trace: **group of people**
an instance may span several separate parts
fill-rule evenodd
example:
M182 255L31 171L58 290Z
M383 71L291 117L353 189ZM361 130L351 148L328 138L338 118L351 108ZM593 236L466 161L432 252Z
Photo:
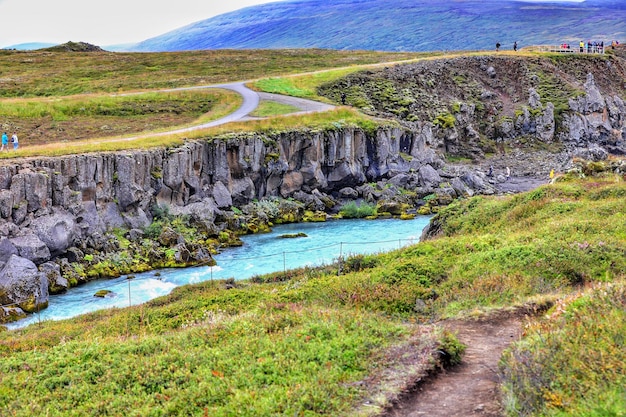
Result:
M516 51L517 51L518 47L517 41L515 41L513 45L513 50ZM501 46L500 42L497 42L496 45L496 51L499 51Z
M6 132L3 132L1 141L2 145L1 146L0 151L4 151L9 149L9 138ZM16 132L15 131L11 137L11 142L13 145L13 150L17 150L19 146L19 140Z
M588 41L586 45L585 42L581 40L579 44L579 49L580 53L584 53L585 51L585 46L586 48L586 52L589 53L600 53L600 54L604 53L604 42L602 41L599 42L595 41Z
M581 53L593 53L602 54L605 52L605 48L604 41L592 41L590 40L585 43L582 39L579 43L578 51ZM568 43L563 43L559 45L559 47L561 52L576 52L576 47ZM615 40L611 42L611 48L614 49L620 43Z
M509 180L511 176L511 172L510 167L507 166L505 169L505 181L509 181ZM492 164L489 168L487 175L489 177L493 177L494 175L494 169Z

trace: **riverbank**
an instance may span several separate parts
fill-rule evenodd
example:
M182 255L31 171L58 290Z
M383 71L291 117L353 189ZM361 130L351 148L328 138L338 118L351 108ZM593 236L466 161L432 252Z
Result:
M7 324L8 329L14 329L42 321L63 319L105 308L122 308L140 304L169 293L178 286L208 281L255 279L266 274L283 272L285 278L295 270L334 265L340 274L343 262L353 262L348 258L394 250L417 242L430 217L420 216L411 220L390 219L368 220L334 220L322 223L300 223L275 226L272 232L241 236L242 246L226 248L212 257L216 265L158 270L124 276L114 279L101 279L88 282L59 295L51 296L48 307L16 322ZM285 240L281 235L290 232L305 235L296 239ZM105 295L101 298L93 296L100 292Z

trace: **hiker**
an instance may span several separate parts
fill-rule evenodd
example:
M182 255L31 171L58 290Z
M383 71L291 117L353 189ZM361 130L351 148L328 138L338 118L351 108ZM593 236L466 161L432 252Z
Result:
M488 174L487 175L488 177L492 177L493 175L493 168L492 164L489 168Z
M342 105L345 105L346 103L346 94L347 93L343 92L341 94L341 99Z
M8 136L6 132L3 132L2 137L2 144L0 150L1 151L8 150Z
M499 49L501 45L498 41L496 44L496 51L499 51Z
M511 173L510 169L507 165L506 170L506 177L505 175L506 181L509 181Z
M518 46L516 41L515 41L513 46L513 50L516 51L517 51Z
M553 170L552 168L549 174L550 181L551 180L553 180L555 176L554 168Z
M580 53L584 53L584 41L581 40L580 43Z
M18 137L16 132L15 131L11 138L11 142L12 140L14 150L17 150L19 145Z

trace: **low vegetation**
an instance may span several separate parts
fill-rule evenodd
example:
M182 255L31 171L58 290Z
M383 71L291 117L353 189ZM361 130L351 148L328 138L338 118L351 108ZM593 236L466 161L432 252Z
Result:
M341 217L346 219L363 218L370 216L375 216L377 212L376 204L370 204L366 202L362 202L359 204L353 201L351 201L342 206L339 213Z
M156 147L174 147L182 144L187 140L213 140L217 138L232 138L242 135L274 133L305 129L322 130L326 129L335 130L351 127L360 128L371 133L380 126L393 124L393 122L387 122L377 121L354 110L347 108L339 108L328 112L293 115L279 115L256 120L241 122L234 122L214 127L190 130L185 132L163 134L156 132L137 135L133 137L109 138L98 138L69 142L60 142L34 146L26 144L16 151L0 153L0 159L7 158L41 156L56 156L97 152L115 151L133 149L144 149Z
M511 415L545 415L570 415L604 415L601 410L620 410L624 379L623 299L626 264L626 224L623 220L626 181L612 173L585 179L572 175L533 191L511 197L476 197L455 203L440 211L430 232L438 237L388 254L362 255L344 261L341 277L334 266L269 274L251 281L211 282L177 288L171 295L128 309L98 312L66 321L44 323L4 334L0 342L1 408L16 416L51 413L60 415L119 414L130 408L139 415L185 414L227 416L235 408L243 415L372 415L398 393L393 381L380 380L382 369L396 382L406 377L394 359L403 345L416 343L425 349L424 364L430 363L434 351L446 345L458 356L463 346L425 323L445 317L463 317L487 310L533 305L540 307L557 303L546 319L526 331L529 337L512 350L503 363L503 373L509 377ZM596 288L579 296L567 298L588 286ZM576 413L588 406L599 413ZM372 407L360 407L367 400Z
M198 124L217 119L231 113L241 105L241 97L232 91L212 89L204 89L122 95L83 95L57 98L35 99L6 99L0 101L0 124L6 132L18 131L22 147L30 147L39 145L61 143L65 144L87 140L92 141L100 141L107 137L121 137L166 129L171 130L179 126Z
M505 403L511 416L622 416L626 407L626 337L624 331L626 327L626 286L623 280L615 283L601 283L563 298L550 310L548 315L527 325L525 339L507 352L502 360L505 383Z
M267 117L286 114L295 113L300 111L300 109L294 106L289 105L271 101L261 101L258 107L249 116L256 117Z

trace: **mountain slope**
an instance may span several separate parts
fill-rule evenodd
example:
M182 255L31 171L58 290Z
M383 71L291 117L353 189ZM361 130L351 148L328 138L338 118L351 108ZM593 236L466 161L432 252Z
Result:
M314 48L413 51L485 49L494 48L496 42L500 42L506 48L510 48L515 40L521 45L573 43L587 39L609 41L626 37L626 6L625 2L595 0L578 3L533 3L503 0L459 0L453 1L425 0L341 0L330 2L326 0L294 0L267 4L243 9L198 22L137 44L132 51L166 51L238 48Z

